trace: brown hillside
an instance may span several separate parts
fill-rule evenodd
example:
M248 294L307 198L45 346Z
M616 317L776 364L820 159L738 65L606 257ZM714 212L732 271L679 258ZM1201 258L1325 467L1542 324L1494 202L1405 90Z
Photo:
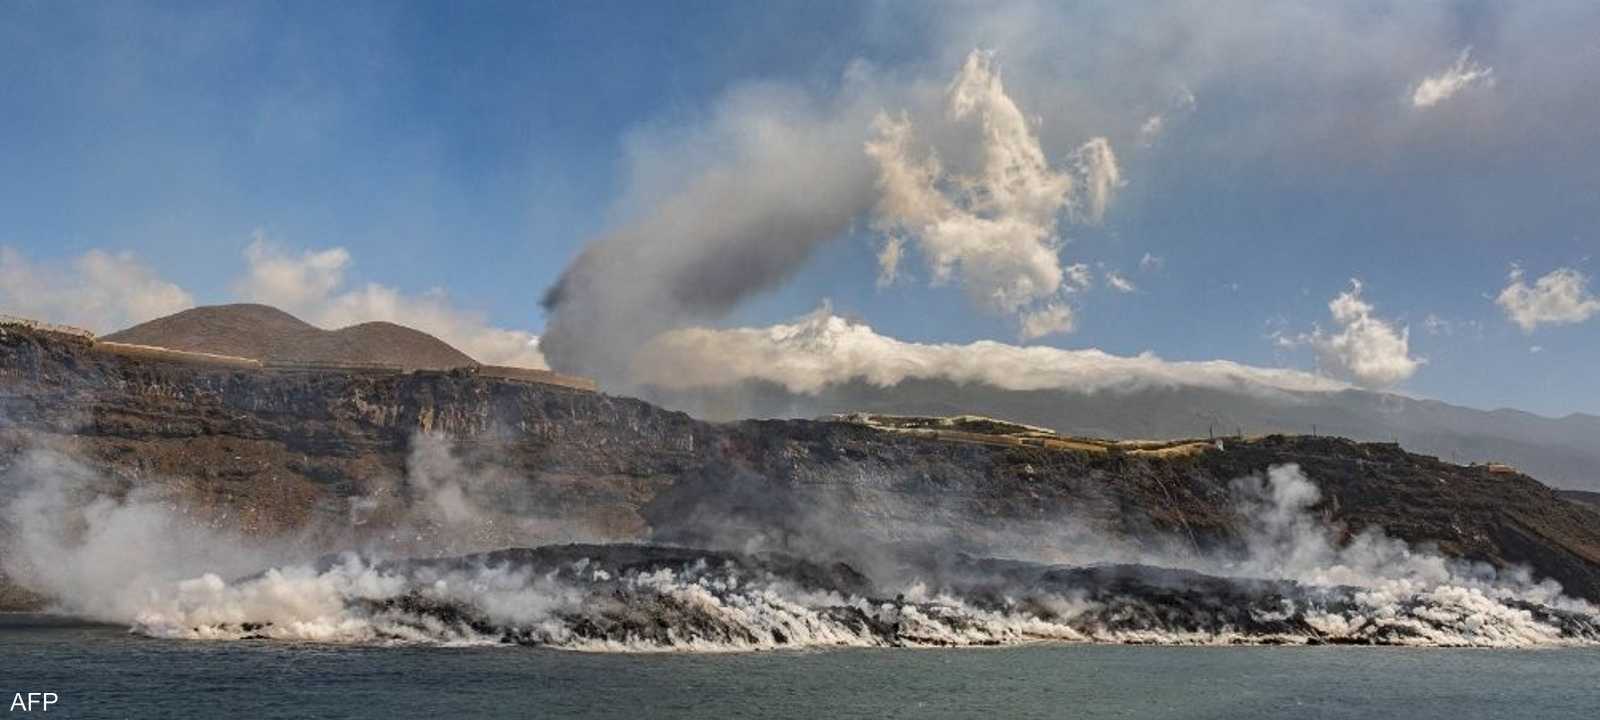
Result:
M432 335L389 322L369 322L331 331L318 328L276 308L258 304L233 304L193 308L104 336L102 340L170 348L179 350L241 356L263 360L330 363L380 363L414 368L439 369L476 365L475 360Z

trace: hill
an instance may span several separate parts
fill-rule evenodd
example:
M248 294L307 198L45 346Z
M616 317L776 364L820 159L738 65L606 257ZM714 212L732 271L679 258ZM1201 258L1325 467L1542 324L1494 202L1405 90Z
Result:
M477 364L472 358L432 335L389 322L369 322L329 331L318 328L274 307L257 304L232 304L197 307L141 324L103 337L107 341L163 347L179 350L246 357L269 361L329 363L375 363L423 369L446 369Z

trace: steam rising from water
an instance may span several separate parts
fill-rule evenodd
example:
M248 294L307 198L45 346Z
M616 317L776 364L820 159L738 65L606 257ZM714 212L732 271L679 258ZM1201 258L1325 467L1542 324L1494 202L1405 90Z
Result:
M711 650L848 645L968 645L1050 640L1126 642L1335 642L1511 646L1600 642L1600 616L1588 603L1564 597L1556 584L1444 558L1370 531L1341 546L1334 529L1310 512L1320 493L1297 467L1285 465L1233 485L1247 552L1229 557L1146 557L1139 560L1190 569L1132 565L1066 566L977 558L925 547L879 558L870 577L832 559L631 545L550 546L439 560L402 560L352 553L314 558L316 546L356 537L327 532L268 542L209 527L154 489L115 495L91 471L56 454L37 451L13 468L6 485L18 495L8 506L5 572L57 599L64 610L167 637L225 639L255 637L330 642L520 643L603 650ZM464 468L437 439L421 437L412 461L409 532L430 523L439 549L472 547L452 530L500 519L479 504L485 490L480 480L453 480ZM1100 544L1088 538L1085 558Z
M28 451L0 477L0 570L25 586L59 601L64 611L119 623L136 617L147 604L182 588L182 581L210 574L233 578L271 567L298 568L333 549L353 549L374 557L461 554L508 546L597 539L599 533L583 524L551 516L524 500L525 480L490 465L481 465L442 437L421 432L413 437L405 477L371 481L364 494L349 498L349 510L286 534L248 535L238 532L238 514L248 508L231 507L219 512L205 509L177 483L154 482L129 488L124 481L102 475L62 452L41 448Z

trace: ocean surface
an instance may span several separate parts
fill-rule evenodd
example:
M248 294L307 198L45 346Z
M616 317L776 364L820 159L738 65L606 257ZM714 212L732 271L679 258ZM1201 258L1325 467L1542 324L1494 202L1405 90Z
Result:
M707 654L608 654L507 647L333 646L254 641L178 641L135 636L122 628L43 616L0 614L0 699L9 704L15 692L55 692L60 698L47 714L13 711L7 717L79 718L405 718L435 716L503 718L703 718L736 717L791 718L1384 718L1584 718L1600 718L1600 649L1487 650L1342 647L1200 647L1041 645L986 649L855 649Z

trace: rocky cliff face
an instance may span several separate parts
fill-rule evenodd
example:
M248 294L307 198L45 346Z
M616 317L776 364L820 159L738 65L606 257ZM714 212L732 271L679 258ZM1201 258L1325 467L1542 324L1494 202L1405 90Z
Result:
M1394 446L1325 438L1272 436L1182 453L1093 452L949 442L846 423L792 420L710 424L633 399L447 372L399 374L235 370L113 357L50 335L6 328L0 335L0 463L13 468L30 449L50 447L99 472L117 492L158 485L196 515L247 534L270 536L316 527L354 527L367 542L422 542L399 518L416 493L464 475L481 481L466 490L493 515L451 552L565 540L658 540L750 550L773 549L805 554L856 553L889 543L939 544L1062 561L1093 548L1109 556L1241 551L1247 532L1235 501L1234 480L1293 462L1322 490L1311 511L1353 534L1374 526L1415 546L1436 546L1440 554L1499 566L1522 565L1563 585L1571 595L1600 601L1600 513L1512 470L1441 462ZM419 454L419 443L442 443L444 460ZM442 513L460 506L451 494Z

